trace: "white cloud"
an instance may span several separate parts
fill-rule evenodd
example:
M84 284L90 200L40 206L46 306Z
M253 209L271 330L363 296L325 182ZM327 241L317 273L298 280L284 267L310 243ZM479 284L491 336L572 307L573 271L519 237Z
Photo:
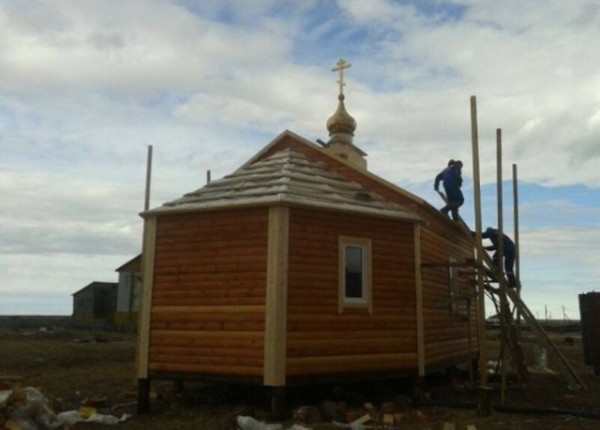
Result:
M547 228L543 229L526 231L521 234L521 243L522 253L530 258L544 263L549 267L554 267L557 263L563 265L560 269L567 269L582 266L590 267L589 282L595 282L600 276L600 229L593 227L566 227L558 229Z
M598 132L589 122L600 107L598 79L594 64L595 48L589 41L600 37L600 27L589 24L598 17L590 17L585 24L578 24L576 17L582 16L589 6L585 3L547 4L543 7L511 6L504 3L474 2L462 20L434 26L423 17L421 26L406 34L399 28L389 27L399 36L379 45L388 55L379 53L373 67L383 67L391 71L385 76L406 88L398 94L390 109L380 102L381 110L374 109L375 103L370 107L375 116L384 119L393 117L382 113L394 112L400 127L385 127L391 136L397 136L395 143L390 138L384 141L386 147L401 146L407 133L413 132L420 135L435 134L438 141L446 142L460 130L462 134L461 145L468 149L469 138L468 95L478 94L481 144L491 149L481 151L484 158L493 154L495 128L502 128L504 132L505 155L520 164L525 162L524 178L554 184L583 182L595 185L600 183L597 164ZM401 121L413 115L429 119L432 127L424 128L422 122L408 120L408 127ZM450 120L436 131L435 125L437 117ZM483 169L484 181L494 178L491 170ZM515 20L513 10L520 10L519 18ZM385 102L385 96L377 95L379 101ZM448 155L458 148L450 146ZM422 153L416 153L415 158L422 157Z
M387 25L394 24L402 26L416 19L414 6L410 5L401 5L389 0L372 0L368 2L357 0L338 0L339 7L359 24L366 25L379 25L383 24Z
M245 68L268 68L271 60L283 56L289 48L284 37L272 37L274 31L284 31L272 23L265 28L238 27L204 19L168 2L148 1L87 3L67 2L39 3L25 10L19 7L5 9L0 15L1 35L4 41L0 46L3 56L0 66L0 73L10 91L59 91L100 89L117 90L123 94L145 94L156 91L188 91L210 85L210 80L222 76L232 77Z
M600 7L587 1L455 1L405 2L356 0L283 2L274 0L176 1L157 0L84 2L73 0L26 2L8 0L0 5L0 183L5 211L0 212L0 232L6 239L2 249L16 286L20 277L40 278L49 260L61 273L78 272L72 259L103 267L110 279L116 256L126 259L137 251L144 182L146 145L154 145L153 207L203 185L207 168L216 178L230 173L286 128L311 139L327 137L325 123L336 107L336 75L329 70L341 55L354 65L346 74L346 107L359 123L354 142L369 154L369 165L373 172L399 184L427 185L449 157L463 159L468 186L471 167L469 96L477 94L483 184L495 181L495 129L503 129L505 165L518 163L520 180L546 184L583 184L600 187L600 86L594 41L600 38ZM597 234L592 226L589 231L547 231L549 236L587 265L596 264L569 235L583 239ZM527 252L541 261L552 261L552 255L539 254L534 241L544 239L530 232L525 235ZM567 206L557 197L552 221L563 222L569 212L587 209ZM77 274L74 290L101 276L101 271ZM48 288L65 284L63 277L47 277ZM86 260L96 252L106 261Z

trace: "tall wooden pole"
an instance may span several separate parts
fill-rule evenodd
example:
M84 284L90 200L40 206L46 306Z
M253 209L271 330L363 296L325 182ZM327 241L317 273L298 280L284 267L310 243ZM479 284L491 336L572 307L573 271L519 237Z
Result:
M477 267L479 268L478 279L478 311L479 359L480 383L483 387L487 385L487 362L488 358L487 347L487 337L485 323L485 296L483 274L482 224L479 160L478 133L476 96L471 96L470 101L472 148L473 171L474 191L475 229L475 242L477 258Z
M500 277L504 277L504 269L503 262L504 252L503 229L503 208L502 159L502 133L501 129L496 129L496 147L497 151L496 155L497 173L497 211L498 233L498 239L497 252L498 258L497 269Z
M155 222L144 219L142 245L142 257L141 262L142 284L138 314L138 326L136 355L136 373L138 384L138 413L148 413L150 404L150 380L148 376L149 325L150 323L150 313L151 293L150 289L152 285L151 274L153 266L153 261L155 226ZM149 211L152 165L152 145L148 145L144 206L144 212ZM148 222L152 222L152 227L149 227Z
M517 165L513 163L512 167L513 179L513 202L514 224L514 231L515 255L515 274L517 282L518 290L519 296L520 294L520 251L519 247L520 243L519 238L519 213L518 188L518 184Z
M496 129L496 141L497 187L497 213L498 233L497 256L497 271L500 278L504 278L504 247L503 224L503 188L502 165L502 133L501 129ZM506 333L501 338L502 361L501 386L501 404L505 403L506 381L506 372L507 368L506 363L507 356ZM509 324L510 312L506 295L504 289L502 282L500 285L500 303L501 321L505 322L501 325L503 330L509 330Z
M518 189L518 184L517 165L513 163L512 168L513 192L513 213L515 253L515 274L517 289L517 294L520 298L521 293L520 276L520 260L519 237L519 212ZM520 332L521 316L521 311L517 309L516 322L517 331Z
M152 145L148 145L147 162L146 177L145 196L144 211L149 211L150 201L151 176L152 172L152 157L153 149Z

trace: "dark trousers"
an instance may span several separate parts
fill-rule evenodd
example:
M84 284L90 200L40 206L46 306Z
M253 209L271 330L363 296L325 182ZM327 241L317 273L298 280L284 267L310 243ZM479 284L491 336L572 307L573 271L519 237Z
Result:
M514 267L515 257L514 253L509 251L508 253L504 255L504 270L509 282L509 287L516 287L516 278L514 274L513 267ZM494 252L493 258L495 265L498 266L498 252Z
M460 206L464 203L464 198L460 188L445 188L447 204L439 210L447 216L449 211L454 222L459 220L458 210Z

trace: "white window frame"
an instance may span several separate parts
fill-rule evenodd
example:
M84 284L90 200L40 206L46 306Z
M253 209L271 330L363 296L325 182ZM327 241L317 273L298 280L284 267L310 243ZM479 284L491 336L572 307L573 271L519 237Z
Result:
M357 308L365 308L372 314L372 252L371 239L345 236L340 236L338 242L338 284L339 288L338 295L338 312L342 313L344 309ZM346 278L345 274L346 252L346 247L356 247L362 249L362 298L356 298L346 297Z

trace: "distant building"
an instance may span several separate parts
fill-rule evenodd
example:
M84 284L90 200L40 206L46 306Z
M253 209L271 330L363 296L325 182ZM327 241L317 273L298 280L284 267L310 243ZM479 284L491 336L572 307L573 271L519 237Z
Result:
M114 321L116 325L123 328L134 327L137 325L137 315L139 307L139 301L141 289L141 281L140 272L142 255L139 254L116 269L118 273L118 288L115 319Z
M112 282L96 282L91 283L73 294L73 323L77 326L94 326L99 325L112 324L114 320L116 307L118 283Z

